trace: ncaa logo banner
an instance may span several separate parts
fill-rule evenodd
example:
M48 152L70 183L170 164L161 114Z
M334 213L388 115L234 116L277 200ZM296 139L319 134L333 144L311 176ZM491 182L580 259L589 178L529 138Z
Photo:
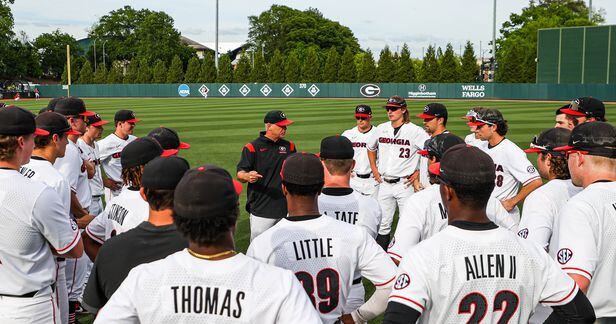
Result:
M186 84L180 84L178 88L178 92L179 96L184 97L186 97L190 95L190 87Z
M378 97L381 92L381 90L379 86L374 84L366 84L360 87L360 94L365 97Z

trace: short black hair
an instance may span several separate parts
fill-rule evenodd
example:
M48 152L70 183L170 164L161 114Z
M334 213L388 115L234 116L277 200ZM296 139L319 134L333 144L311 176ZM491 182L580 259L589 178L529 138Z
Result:
M497 127L496 131L499 135L504 136L507 134L508 130L508 124L506 120L502 120L495 123L495 124Z
M186 239L199 245L208 245L213 244L221 240L224 235L235 225L240 213L239 204L237 204L231 209L219 213L196 218L192 217L183 217L175 213L173 214L174 222L176 225L177 229Z
M283 180L282 182L290 194L296 196L315 196L319 194L324 186L324 182L314 185L300 185L287 182Z
M458 198L463 204L476 209L481 209L486 207L489 199L495 186L495 182L491 182L487 183L461 184L451 183L445 184L452 188L456 194Z
M160 211L167 209L173 209L174 190L164 189L151 189L143 187L145 196L148 203L151 210Z

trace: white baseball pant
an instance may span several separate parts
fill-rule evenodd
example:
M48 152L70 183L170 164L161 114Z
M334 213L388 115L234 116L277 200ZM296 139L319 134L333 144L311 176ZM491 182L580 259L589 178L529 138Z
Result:
M88 269L88 263L91 262L88 256L84 253L81 257L77 259L71 258L66 260L66 285L68 292L68 301L80 301L83 293L86 282L85 281Z
M350 184L351 188L360 193L364 195L369 196L375 199L378 197L378 192L379 184L373 177L367 178L361 178L354 176L350 178Z
M0 323L7 324L26 324L37 323L50 324L59 324L58 309L54 293L49 292L41 295L29 298L21 297L14 297L0 296Z
M406 180L405 178L401 178L397 183L389 183L383 180L383 182L379 185L378 196L378 200L382 213L382 218L378 235L388 235L391 231L393 221L395 212L397 206L399 210L402 209L407 198L411 196L414 192L413 188L404 184Z
M250 214L250 227L251 235L250 239L251 241L259 235L275 225L281 219L274 219L261 217Z
M55 290L56 299L59 311L59 318L58 323L67 324L69 316L68 301L68 292L66 282L66 275L65 271L66 265L66 261L57 261L56 292Z
M102 196L92 196L92 199L91 204L88 210L91 215L96 216L103 212L103 207Z

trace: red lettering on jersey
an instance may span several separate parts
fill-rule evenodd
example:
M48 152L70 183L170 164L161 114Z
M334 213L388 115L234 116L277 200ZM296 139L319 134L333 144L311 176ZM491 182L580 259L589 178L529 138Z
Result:
M366 143L358 142L353 142L352 145L353 147L357 147L364 148L366 147Z
M117 153L112 154L112 158L120 158L121 156L121 152L117 152Z
M379 143L388 144L403 145L410 146L410 141L407 139L398 139L392 138L380 137L379 139Z

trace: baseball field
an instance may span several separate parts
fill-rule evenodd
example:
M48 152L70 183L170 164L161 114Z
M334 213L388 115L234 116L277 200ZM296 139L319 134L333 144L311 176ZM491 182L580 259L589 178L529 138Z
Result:
M164 126L178 130L181 140L191 144L191 149L181 151L180 155L188 159L192 167L207 163L215 164L224 167L234 176L236 163L238 162L243 145L256 137L263 128L263 117L266 111L276 109L282 110L296 123L288 127L287 139L294 141L299 151L318 152L320 141L323 137L340 133L355 125L354 108L357 104L368 104L372 106L374 116L373 123L377 124L386 121L386 116L383 108L385 99L233 99L135 98L111 98L107 99L84 99L89 110L97 111L104 119L112 121L115 111L119 109L133 109L141 121L136 128L135 135L142 136L148 133L153 127ZM448 130L462 137L468 134L468 128L461 118L471 107L478 106L499 108L509 123L509 131L508 138L525 148L535 134L554 125L554 111L566 102L494 101L457 101L437 100L447 106L449 113ZM249 242L249 226L248 215L243 209L245 198L244 193L241 202L243 211L237 227L236 238L237 250L245 252ZM429 101L414 101L408 101L412 122L421 125L422 120L415 118ZM37 111L47 104L47 98L39 101L21 101L17 105ZM616 120L616 104L607 104L607 120ZM103 137L112 132L113 128L112 124L106 126ZM530 156L531 161L535 161L536 156ZM90 322L89 318L82 322Z

